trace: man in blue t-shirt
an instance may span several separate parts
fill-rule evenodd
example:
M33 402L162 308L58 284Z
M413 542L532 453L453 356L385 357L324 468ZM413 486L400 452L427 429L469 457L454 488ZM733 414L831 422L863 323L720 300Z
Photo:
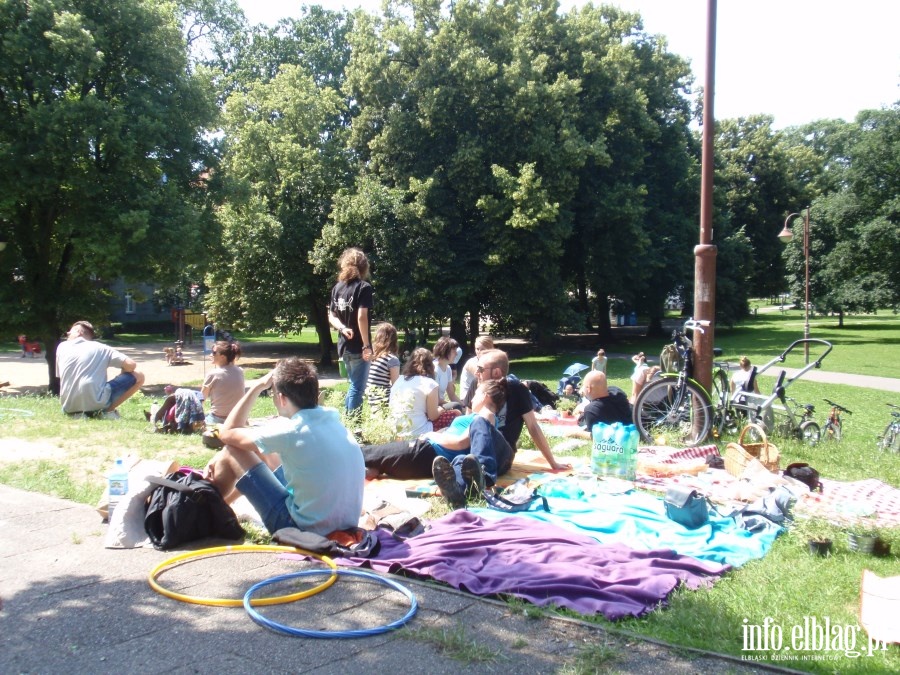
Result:
M207 476L230 504L239 494L245 495L257 511L270 534L285 527L294 527L326 536L332 532L357 527L362 508L365 470L360 449L352 435L342 424L337 410L319 407L317 403L319 390L316 370L312 365L296 357L281 360L269 374L254 382L224 422L219 435L225 446L211 461L207 468ZM279 417L260 427L242 426L259 394L271 387L273 401Z

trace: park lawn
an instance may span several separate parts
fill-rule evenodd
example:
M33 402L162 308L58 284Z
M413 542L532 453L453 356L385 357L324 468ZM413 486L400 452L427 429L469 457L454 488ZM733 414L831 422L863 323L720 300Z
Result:
M770 615L787 631L806 617L829 618L833 625L855 625L858 620L859 584L863 568L884 576L897 575L900 552L900 532L886 533L892 544L892 556L880 559L850 551L844 533L835 536L835 554L825 560L808 555L805 540L793 530L778 539L768 555L729 574L707 591L676 590L668 607L638 619L629 619L609 626L675 644L742 656L742 622L760 624ZM140 394L122 405L123 420L114 424L91 420L73 420L60 416L57 399L50 397L0 397L5 438L22 438L53 452L0 465L0 482L89 504L97 503L105 483L105 473L116 456L129 454L202 468L213 453L195 436L170 436L152 433L143 419L143 410L149 409L150 400ZM876 477L896 487L900 486L900 456L888 455L875 448L875 439L887 424L888 410L884 403L897 401L891 392L798 380L786 393L803 403L815 403L820 423L828 410L821 398L831 398L854 412L844 418L844 439L841 443L810 448L790 439L772 438L782 451L782 465L803 460L816 467L825 478L850 481ZM716 341L729 340L734 351L762 356L768 349L753 350L762 340L785 346L790 341L791 317L762 317L731 331L722 331ZM590 363L591 351L562 351L514 359L511 370L523 379L539 379L555 390L563 369L574 362ZM893 646L885 656L857 657L836 653L834 661L791 661L783 665L812 672L900 672L900 652ZM860 365L865 351L884 356L900 334L900 323L895 319L880 321L882 317L866 317L872 329L859 334L878 342L839 342L828 360L844 351L855 351L844 362ZM624 356L609 360L610 382L630 392L631 360ZM252 416L263 417L275 413L269 398L258 400ZM647 340L634 342L635 349L653 353ZM329 395L329 404L339 405L340 389ZM606 348L608 352L631 353L617 345ZM588 620L606 624L604 620L589 616ZM428 516L438 516L442 511L436 508Z

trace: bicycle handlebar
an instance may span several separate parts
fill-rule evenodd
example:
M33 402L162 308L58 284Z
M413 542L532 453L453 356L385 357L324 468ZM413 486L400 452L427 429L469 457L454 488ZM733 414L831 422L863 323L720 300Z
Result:
M693 318L689 318L684 324L684 330L688 332L688 330L702 333L706 332L702 329L710 326L711 322L708 320L694 320Z
M854 414L850 410L826 398L823 398L824 401L833 407L839 410L848 414Z

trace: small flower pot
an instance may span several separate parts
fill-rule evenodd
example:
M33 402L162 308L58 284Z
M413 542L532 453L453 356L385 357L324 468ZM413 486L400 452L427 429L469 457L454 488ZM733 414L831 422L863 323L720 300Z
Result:
M871 555L874 550L877 538L875 535L861 534L850 532L848 535L848 545L851 551L853 551Z
M809 540L808 543L809 550L812 555L823 557L828 557L832 553L833 543L829 538L824 540Z

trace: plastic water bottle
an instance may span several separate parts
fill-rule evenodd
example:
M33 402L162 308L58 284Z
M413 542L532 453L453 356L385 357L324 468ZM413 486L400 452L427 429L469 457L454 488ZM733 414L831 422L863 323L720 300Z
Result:
M108 509L108 520L112 520L113 513L120 500L128 493L128 474L123 459L117 458L112 470L108 475L108 492L109 496Z

